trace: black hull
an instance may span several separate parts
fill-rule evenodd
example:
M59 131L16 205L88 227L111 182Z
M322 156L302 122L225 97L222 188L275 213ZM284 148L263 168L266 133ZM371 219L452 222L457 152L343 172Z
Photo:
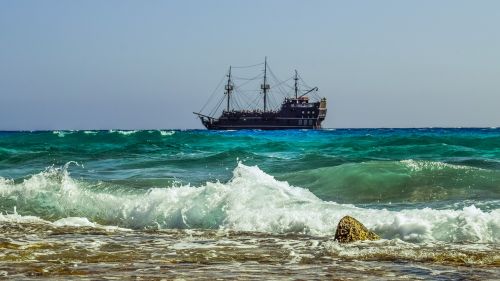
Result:
M259 117L240 116L237 113L236 116L231 116L231 118L209 119L202 119L202 122L205 127L210 130L250 130L254 129L267 130L284 130L291 129L289 130L300 129L321 129L321 124L324 119L317 116L308 116L308 118L286 118L275 116L269 116L265 118Z
M288 130L307 129L321 129L321 127L307 126L277 126L270 125L266 126L211 126L205 127L209 130Z

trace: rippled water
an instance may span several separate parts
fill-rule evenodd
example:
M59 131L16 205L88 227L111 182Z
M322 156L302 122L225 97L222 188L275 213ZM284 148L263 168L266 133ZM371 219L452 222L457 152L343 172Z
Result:
M500 274L500 129L372 129L362 130L286 131L280 132L245 131L225 132L193 131L90 131L0 132L0 278L96 279L129 277L202 279L343 279L347 278L385 280L402 278L428 280L464 279L493 280ZM340 245L332 239L338 222L343 215L354 216L384 239L378 241Z

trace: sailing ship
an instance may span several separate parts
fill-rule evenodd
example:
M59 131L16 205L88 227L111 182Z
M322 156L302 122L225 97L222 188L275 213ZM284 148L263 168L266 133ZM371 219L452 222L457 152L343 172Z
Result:
M299 81L303 81L296 70L294 76L284 81L277 80L276 87L284 96L282 103L278 106L272 107L269 100L271 89L269 82L269 74L276 78L270 69L267 62L267 57L264 61L263 75L252 78L237 78L232 75L232 67L230 66L227 76L227 80L224 86L224 95L217 104L216 108L212 110L210 114L205 114L201 113L205 107L198 112L192 112L198 116L205 127L210 130L230 130L253 129L270 130L293 129L319 129L326 116L326 98L321 98L317 95L318 87L313 87L305 88L299 84ZM241 99L238 98L239 95L243 96L244 92L242 88L235 84L235 80L245 80L245 84L258 78L263 80L258 93L262 95L262 105L258 101L259 108L255 107L256 103L252 104L248 104L244 107L241 106ZM292 89L291 93L286 93L286 82L293 80L293 86L287 88ZM215 117L222 103L226 105L219 117ZM263 64L259 64L247 67L259 66ZM255 90L251 91L255 96ZM234 67L237 68L247 68L245 67ZM316 97L311 97L315 94Z

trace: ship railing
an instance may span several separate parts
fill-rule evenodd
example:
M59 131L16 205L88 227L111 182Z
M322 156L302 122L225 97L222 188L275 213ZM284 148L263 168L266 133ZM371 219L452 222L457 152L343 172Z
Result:
M270 110L264 111L259 109L251 110L233 110L235 109L228 111L224 110L223 113L223 115L231 115L229 116L240 114L266 114L270 113L275 114L279 112L281 110ZM196 112L195 114L197 114Z

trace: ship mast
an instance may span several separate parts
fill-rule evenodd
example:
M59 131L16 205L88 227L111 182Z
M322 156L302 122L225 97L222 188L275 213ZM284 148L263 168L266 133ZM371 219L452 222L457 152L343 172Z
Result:
M262 91L263 89L264 99L263 101L264 105L264 113L267 109L267 92L270 88L269 84L266 83L267 75L267 57L265 57L265 61L264 78L264 82L261 86Z
M294 78L295 82L294 87L295 95L295 99L299 98L298 97L298 74L296 69L295 72L295 76Z
M233 86L231 82L231 67L230 65L228 76L227 74L228 78L227 85L225 87L227 98L227 107L226 111L229 111L230 109L230 99L231 93L233 89Z

